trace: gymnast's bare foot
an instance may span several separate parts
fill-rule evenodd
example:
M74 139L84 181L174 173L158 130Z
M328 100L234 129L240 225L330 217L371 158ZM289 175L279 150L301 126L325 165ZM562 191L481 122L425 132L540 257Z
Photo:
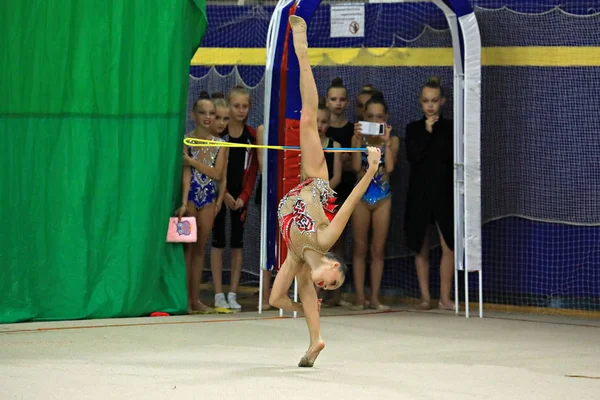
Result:
M292 30L294 34L299 33L306 32L307 28L307 27L306 23L304 19L296 15L291 15L289 18L289 22Z
M322 339L318 339L315 343L311 345L309 349L299 362L298 367L305 367L309 368L313 367L315 361L320 353L325 347L325 343Z
M215 313L215 310L199 301L196 301L195 304L192 304L191 309L191 313L194 314L210 314Z
M296 50L304 49L308 49L307 36L307 26L305 20L295 15L290 15L289 20L290 26L293 33L293 38L294 46Z
M455 303L449 300L440 300L438 306L439 309L442 310L447 311L451 311L455 309Z

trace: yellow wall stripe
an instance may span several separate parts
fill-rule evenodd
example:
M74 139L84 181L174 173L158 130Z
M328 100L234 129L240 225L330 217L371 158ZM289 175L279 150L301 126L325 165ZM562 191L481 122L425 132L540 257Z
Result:
M320 66L333 66L338 65L357 66L408 67L441 66L452 66L452 49L446 48L309 48L309 54L311 65ZM593 66L600 66L600 47L487 47L482 49L482 66L546 66L550 67ZM265 66L266 52L264 48L199 48L191 61L191 66L235 65L260 66Z
M489 66L534 66L565 67L582 66L587 67L600 66L600 47L491 47L489 48L483 48L482 57L482 65Z

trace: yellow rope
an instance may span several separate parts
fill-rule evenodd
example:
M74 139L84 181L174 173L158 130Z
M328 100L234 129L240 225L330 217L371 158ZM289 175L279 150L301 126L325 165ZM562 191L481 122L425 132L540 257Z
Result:
M250 148L291 151L300 151L300 147L296 146L287 146L265 145L260 145L241 143L236 143L220 141L192 138L184 138L184 144L191 147L227 147ZM366 148L324 148L323 150L327 152L361 152L366 151Z

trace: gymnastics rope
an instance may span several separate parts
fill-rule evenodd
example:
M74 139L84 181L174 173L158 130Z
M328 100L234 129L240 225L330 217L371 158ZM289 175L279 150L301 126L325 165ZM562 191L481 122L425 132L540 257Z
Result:
M191 147L230 147L257 148L275 150L296 151L300 151L300 146L286 146L264 145L259 145L239 143L226 142L192 138L184 138L184 144ZM323 148L323 152L363 152L367 150L366 148Z

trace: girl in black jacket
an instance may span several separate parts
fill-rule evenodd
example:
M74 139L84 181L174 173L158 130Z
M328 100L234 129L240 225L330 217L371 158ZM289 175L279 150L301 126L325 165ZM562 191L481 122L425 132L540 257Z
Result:
M418 308L426 310L431 308L429 288L429 226L435 226L439 234L442 248L442 257L440 269L441 286L439 308L445 310L453 310L454 304L451 300L452 279L454 270L454 228L453 163L453 121L445 118L440 113L445 100L439 77L429 79L422 89L420 99L424 114L420 120L409 123L406 128L406 144L407 158L411 168L405 216L405 225L408 247L416 252L415 261L422 301Z

